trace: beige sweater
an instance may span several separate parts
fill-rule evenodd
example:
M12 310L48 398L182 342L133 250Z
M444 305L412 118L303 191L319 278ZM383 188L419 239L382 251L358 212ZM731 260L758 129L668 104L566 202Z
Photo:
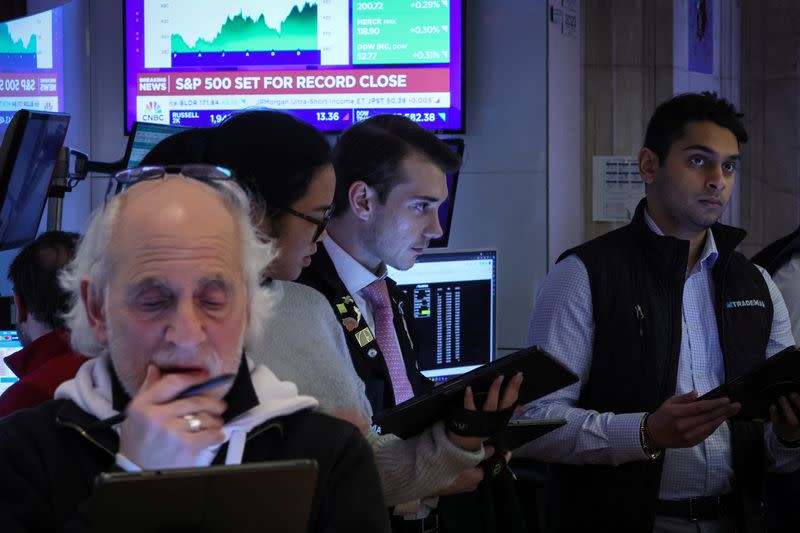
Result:
M316 290L297 283L276 281L267 290L278 292L279 298L264 330L264 338L248 350L248 355L256 361L269 367L279 379L293 382L297 385L299 393L317 398L323 411L330 413L343 411L354 412L366 422L371 421L372 411L364 392L364 385L354 369L341 325L337 320L329 302ZM428 497L453 483L461 472L478 464L484 457L483 449L476 452L467 452L450 443L441 421L414 438L403 440L391 435L379 435L370 429L366 435L375 455L387 505L391 506Z

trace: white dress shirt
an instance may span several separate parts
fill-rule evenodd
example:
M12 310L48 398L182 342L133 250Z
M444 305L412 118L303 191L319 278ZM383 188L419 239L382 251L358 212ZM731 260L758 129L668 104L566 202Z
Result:
M793 335L796 340L800 338L800 252L796 252L789 261L776 271L772 277L774 282L780 290L788 310L792 326Z

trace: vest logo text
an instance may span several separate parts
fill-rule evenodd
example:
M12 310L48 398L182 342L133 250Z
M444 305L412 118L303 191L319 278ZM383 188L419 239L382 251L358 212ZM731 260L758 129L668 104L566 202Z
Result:
M757 307L766 308L766 305L764 301L759 299L751 299L747 300L739 300L729 301L725 304L727 309L743 308L752 307Z

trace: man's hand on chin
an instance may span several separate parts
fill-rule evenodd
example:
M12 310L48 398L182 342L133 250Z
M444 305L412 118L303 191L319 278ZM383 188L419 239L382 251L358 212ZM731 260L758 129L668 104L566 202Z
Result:
M121 428L120 446L119 453L144 469L162 469L194 466L196 459L206 448L224 442L224 436L221 430L223 424L222 415L227 405L221 399L200 395L174 400L179 393L195 383L195 379L178 373L162 374L157 366L149 364L143 385L127 407L126 413L127 417Z

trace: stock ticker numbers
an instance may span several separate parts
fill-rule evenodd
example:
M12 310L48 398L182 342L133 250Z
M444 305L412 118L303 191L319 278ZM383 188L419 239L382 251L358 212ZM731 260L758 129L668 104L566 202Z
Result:
M450 56L450 10L449 1L427 1L417 0L409 3L399 2L355 2L353 13L354 23L353 48L355 52L355 63L364 64L427 64L446 63Z

